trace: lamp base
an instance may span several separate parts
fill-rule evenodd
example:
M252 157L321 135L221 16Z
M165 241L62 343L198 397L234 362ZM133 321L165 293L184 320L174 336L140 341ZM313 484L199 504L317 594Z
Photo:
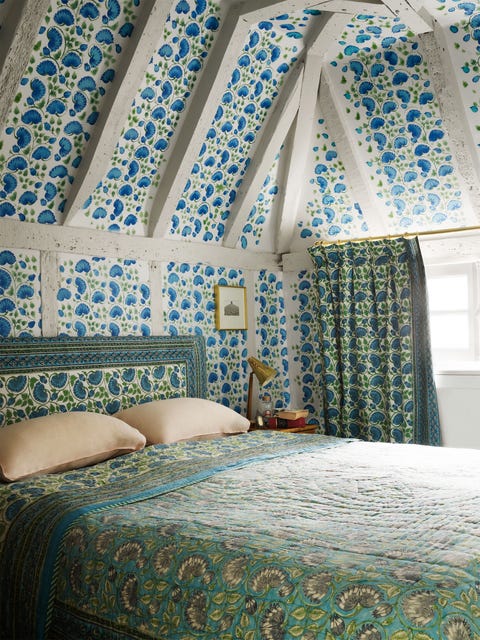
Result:
M254 375L253 370L249 375L248 391L247 400L247 419L252 423L252 410L253 388L253 377Z

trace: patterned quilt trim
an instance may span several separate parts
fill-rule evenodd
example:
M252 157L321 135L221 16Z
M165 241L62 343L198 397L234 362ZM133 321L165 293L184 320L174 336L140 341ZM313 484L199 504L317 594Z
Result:
M218 457L206 459L196 459L197 470L192 473L192 460L185 459L166 466L162 460L144 473L95 489L95 501L93 504L91 490L78 495L65 490L41 497L20 512L9 528L5 542L3 555L0 559L0 572L9 591L10 598L2 597L0 601L1 617L16 627L11 637L30 637L35 628L35 637L40 640L46 637L54 598L57 567L56 563L62 549L62 542L66 533L82 515L146 500L201 481L229 469L236 469L262 461L303 452L338 446L351 441L332 439L326 441L309 435L308 439L286 437L282 442L277 438L271 443L268 438L264 441L248 436L253 444L249 447L231 452L228 462L219 462ZM19 611L15 611L16 603L25 602L28 597L29 603ZM173 475L175 480L166 480Z

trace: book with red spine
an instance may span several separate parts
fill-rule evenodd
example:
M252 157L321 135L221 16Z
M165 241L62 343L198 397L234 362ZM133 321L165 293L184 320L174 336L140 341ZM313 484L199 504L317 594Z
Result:
M306 420L304 416L294 419L288 419L277 417L277 427L279 428L300 427L306 425Z

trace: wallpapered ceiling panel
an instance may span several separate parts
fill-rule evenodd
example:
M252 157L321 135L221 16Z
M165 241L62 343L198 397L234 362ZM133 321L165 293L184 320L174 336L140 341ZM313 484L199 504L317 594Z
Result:
M162 167L183 114L202 71L209 51L216 37L222 17L217 2L198 0L194 1L173 3L159 46L150 62L117 145L107 173L99 183L95 191L85 204L85 218L83 224L99 228L145 235L151 204L149 200L160 180Z
M222 399L223 403L238 411L244 411L246 402L246 359L248 355L247 346L247 331L216 331L215 326L215 308L214 285L245 286L245 279L242 271L234 268L215 267L199 264L175 263L171 262L166 265L162 284L163 314L163 323L166 333L171 335L188 334L197 334L204 335L206 339L208 374L208 393L212 399ZM253 298L249 292L249 301Z
M66 254L59 254L59 271L60 281L57 295L58 313L58 333L69 335L150 335L151 300L150 296L148 263L134 260L120 260L108 258L73 256Z
M0 139L0 217L7 216L30 222L51 223L62 222L65 201L101 108L102 100L115 76L115 69L134 26L141 0L109 0L70 1L67 6L62 0L53 0L40 29L37 41Z
M275 244L276 222L274 214L276 210L278 202L278 195L280 186L281 162L283 147L276 156L273 164L265 179L257 199L249 214L236 247L252 250L271 252L275 252Z
M357 236L368 232L368 226L364 218L361 209L355 199L345 175L345 168L336 146L335 142L317 105L317 119L315 125L314 135L315 145L312 149L308 161L308 172L309 183L302 201L305 205L300 208L291 249L292 251L304 249L318 239L327 238Z
M286 74L302 49L302 41L311 16L320 13L312 10L289 16L283 15L271 20L261 22L252 29L224 94L192 172L173 219L171 234L215 243L223 238L224 224L250 161L250 155L258 133L277 95Z
M335 80L344 88L342 92L348 120L358 136L358 144L370 178L372 191L376 195L378 208L390 232L436 228L468 225L465 201L460 182L456 175L449 143L442 121L436 97L428 77L428 69L418 41L408 39L411 35L398 20L373 20L367 17L358 17L352 23L356 44L352 44L352 29L340 43L343 49L332 63Z
M465 115L470 125L470 129L474 139L474 145L480 149L480 93L479 89L480 75L480 2L463 2L459 0L448 0L448 2L437 2L437 9L436 18L446 32L446 43L457 74L457 82L461 98L465 108Z
M38 336L41 334L40 264L40 253L36 251L19 250L13 251L0 248L0 338L13 337Z

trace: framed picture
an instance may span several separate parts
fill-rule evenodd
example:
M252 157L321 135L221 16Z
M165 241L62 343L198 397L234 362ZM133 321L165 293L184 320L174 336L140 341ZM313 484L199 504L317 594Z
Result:
M216 328L219 330L234 330L247 329L247 314L246 287L215 285L215 296Z

